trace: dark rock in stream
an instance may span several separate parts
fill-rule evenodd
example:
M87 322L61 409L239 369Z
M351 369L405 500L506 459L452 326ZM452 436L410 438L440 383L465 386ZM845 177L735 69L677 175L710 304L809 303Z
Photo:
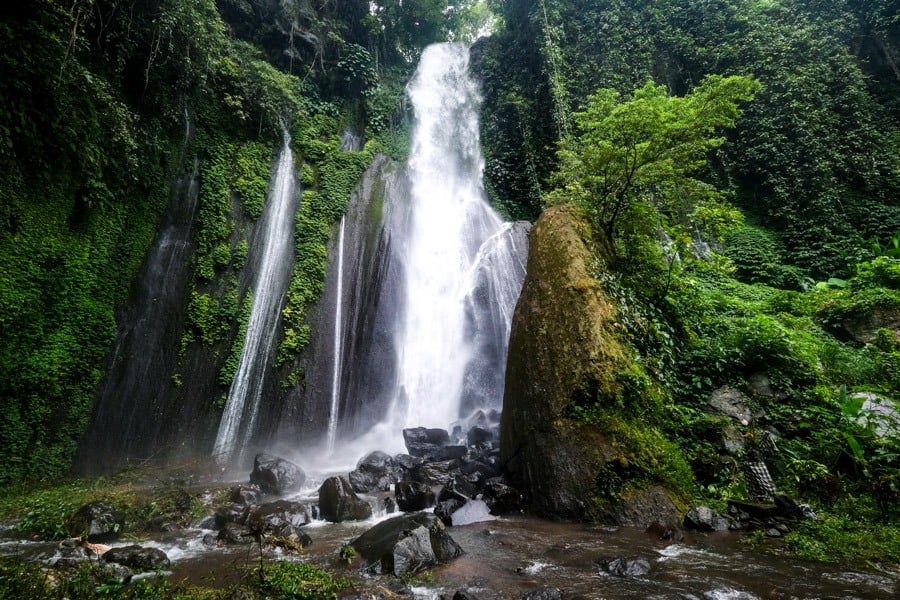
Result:
M349 480L354 490L359 493L378 491L389 491L392 485L403 479L404 468L400 465L389 455L380 451L374 451L360 459L355 470L349 473Z
M297 490L302 486L307 476L301 467L287 460L268 454L262 453L257 455L254 460L254 468L250 475L250 483L258 485L263 492L273 494L281 494Z
M248 515L251 507L238 504L230 504L218 508L214 516L215 520L215 529L220 529L229 523L245 524Z
M135 570L142 571L153 571L163 569L170 566L170 562L168 557L163 551L156 548L147 548L135 545L113 548L101 555L106 562L120 564Z
M467 432L466 437L467 444L472 447L486 449L491 448L495 439L495 434L490 430L477 426L473 427Z
M522 594L521 600L562 600L562 595L559 589L553 588L544 588L540 589L532 590Z
M254 535L260 537L272 536L292 541L301 547L308 547L313 541L301 528L311 521L310 509L304 504L282 500L276 502L263 505L252 510L247 519L247 526Z
M226 523L218 532L217 540L225 544L249 544L256 541L256 536L252 530L245 526L238 523Z
M402 432L405 444L410 455L414 457L418 457L428 459L434 458L443 447L450 445L450 439L449 434L445 429L417 427L405 429Z
M439 501L434 510L434 515L440 519L445 525L452 525L452 515L455 512L465 504L465 501L457 498L450 498L450 499Z
M395 484L395 495L398 508L404 512L411 512L424 510L435 505L436 499L434 492L430 487L422 483L410 481L402 481Z
M370 505L356 495L350 483L346 478L334 476L329 478L324 481L318 492L319 508L323 519L333 522L339 522L351 520L360 520L369 518L372 514L372 509Z
M417 513L392 518L377 524L351 543L358 553L366 563L366 569L375 573L399 576L415 573L427 568L447 562L461 555L463 551L447 532L442 522L433 515L426 513Z
M80 537L85 536L89 542L96 543L114 541L124 529L125 523L125 517L124 512L107 503L95 502L83 506L71 516L66 525L67 533L72 537Z
M482 498L488 506L491 514L496 515L509 514L507 513L518 512L522 510L522 496L519 491L499 481L488 481L482 489Z
M699 506L689 510L685 516L684 521L684 526L689 529L703 532L724 531L729 529L729 520L707 507L703 506Z
M255 505L260 503L263 495L259 485L252 484L250 485L241 485L231 488L229 495L229 500L233 503L240 505Z
M452 600L480 600L477 596L470 592L466 590L457 590L452 597Z
M619 557L604 564L604 569L611 574L619 577L628 578L639 578L644 577L650 572L650 564L647 560L642 558L634 559L627 559Z
M458 468L458 464L456 460L450 460L439 462L426 462L414 468L409 471L409 479L415 481L428 485L446 485L453 481L455 475L459 473Z

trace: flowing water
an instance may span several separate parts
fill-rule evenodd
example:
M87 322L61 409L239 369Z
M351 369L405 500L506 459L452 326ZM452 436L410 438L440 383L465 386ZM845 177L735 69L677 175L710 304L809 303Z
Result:
M253 434L268 363L271 358L280 313L290 277L294 239L294 226L293 211L296 205L293 155L290 146L290 137L285 133L283 146L262 219L263 248L253 289L253 302L240 359L219 426L213 451L216 461L223 465L239 461L242 453L246 450Z
M334 337L331 403L327 436L327 449L331 454L334 450L339 416L340 382L340 377L343 361L342 345L343 323L343 289L344 267L344 238L346 222L346 217L341 217L337 247L337 280L336 303L334 311Z

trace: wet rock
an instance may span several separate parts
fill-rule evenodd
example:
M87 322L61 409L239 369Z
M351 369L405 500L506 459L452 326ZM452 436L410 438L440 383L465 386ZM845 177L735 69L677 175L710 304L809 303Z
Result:
M408 476L410 480L416 481L430 486L439 485L446 485L453 481L455 475L458 474L458 463L454 460L449 461L435 462L426 462L410 470Z
M512 487L498 481L488 481L482 490L482 498L487 504L492 515L501 515L514 512L518 512L522 510L522 497L519 491Z
M434 506L436 502L436 498L432 489L427 485L422 483L410 481L400 481L395 486L395 495L398 508L403 512L420 511Z
M152 519L147 523L148 529L152 531L165 533L177 531L182 529L181 525L173 521L168 516L162 515Z
M465 456L468 450L466 446L462 445L450 445L437 449L434 453L432 457L434 461L449 461L459 459Z
M400 453L394 456L394 461L399 467L405 471L408 471L424 463L424 459Z
M609 422L586 423L568 418L572 406L587 401L614 411L621 400L621 374L634 372L633 353L615 333L621 325L617 320L618 309L614 296L607 293L599 275L606 266L593 245L588 245L590 226L582 212L571 206L554 206L543 212L531 231L526 276L511 324L501 426L500 457L509 481L528 497L530 507L538 514L559 518L584 519L588 503L594 503L601 510L614 509L618 499L597 497L598 474L616 474L615 488L629 489L648 480L647 473L635 468L619 469L621 465L652 464L661 465L674 464L669 448L645 443L651 433L648 422L634 422L629 432L611 426ZM682 489L671 489L672 498L680 496Z
M447 532L442 522L433 515L426 513L417 513L392 518L377 524L351 543L370 571L398 576L415 573L429 567L444 563L462 554L462 550Z
M493 432L487 429L478 426L474 426L466 433L466 439L468 446L478 448L488 448L492 447L495 437Z
M521 596L521 600L562 600L562 595L559 589L553 588L543 588L541 589L531 590L525 593Z
M71 537L79 537L86 536L87 540L93 543L114 541L124 529L125 523L124 512L117 509L111 504L99 502L94 502L83 506L71 516L66 525L66 530Z
M452 525L452 514L464 505L465 501L455 498L451 498L443 501L439 501L434 510L434 515L438 517L445 525Z
M684 526L689 529L703 532L724 531L728 529L729 525L728 519L720 515L708 507L700 506L689 510L685 516L684 521Z
M470 592L466 590L457 590L452 597L452 600L479 600L478 596L477 596Z
M647 560L642 558L632 559L627 559L620 557L605 564L605 570L609 573L618 577L631 578L641 578L646 576L650 570L650 564Z
M355 470L349 473L349 480L354 490L359 493L378 491L389 491L391 486L402 479L404 469L389 455L380 451L374 451L360 459Z
M660 540L678 542L683 541L684 537L683 532L676 527L670 527L657 522L650 525L644 532L647 533L655 537Z
M441 448L450 444L450 439L449 434L445 429L417 427L402 430L403 436L406 447L411 456L429 459L434 457Z
M260 537L271 536L292 540L302 547L308 546L311 542L310 537L300 528L309 523L311 519L310 512L307 506L299 503L281 500L276 502L265 504L251 511L247 519L247 526L253 534Z
M211 533L206 533L202 539L202 543L206 546L217 546L217 536Z
M301 467L285 459L262 453L257 455L254 460L254 468L250 476L250 484L257 484L264 493L275 494L281 494L298 490L304 484L306 477L305 473Z
M214 529L220 529L228 523L234 523L245 524L250 507L238 504L230 504L218 508L214 516L215 520L215 525Z
M209 515L196 521L192 526L199 529L213 530L218 528L219 524L217 523L217 519L215 515Z
M708 399L709 406L717 412L732 418L737 422L746 425L750 423L752 419L752 414L745 404L747 400L743 393L735 388L726 385L714 390L710 395Z
M168 557L165 552L156 548L147 548L136 545L114 548L101 555L106 562L120 564L138 571L153 571L163 569L170 566L170 562Z
M229 493L229 500L234 504L246 506L259 504L262 500L263 493L259 485L252 484L250 485L241 485L232 487Z
M348 480L343 477L330 477L324 481L318 492L320 513L323 519L333 522L339 522L351 520L360 520L369 518L372 514L371 506L357 496Z
M462 460L460 466L460 472L467 477L471 475L478 475L479 479L484 481L496 477L498 474L497 470L490 464L481 460Z
M219 531L217 538L218 541L227 544L248 544L252 543L256 540L256 536L249 528L242 524L230 522L225 524Z
M676 527L681 524L679 512L671 496L663 486L652 484L642 488L638 487L621 493L617 501L606 509L603 514L606 522L641 528L645 528L654 523L661 523L672 527Z
M773 527L766 530L766 536L772 538L779 538L783 536L782 532L778 529L774 527Z
M384 512L388 515L397 511L397 503L392 497L386 497L382 500Z

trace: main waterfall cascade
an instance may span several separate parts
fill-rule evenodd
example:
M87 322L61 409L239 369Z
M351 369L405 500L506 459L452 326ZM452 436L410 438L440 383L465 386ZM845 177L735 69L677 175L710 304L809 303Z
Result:
M481 95L468 73L468 47L449 42L426 47L417 70L407 89L416 118L409 160L397 170L376 162L351 203L339 248L333 248L325 302L329 311L319 323L318 336L336 335L331 344L319 341L316 359L310 364L306 402L322 403L327 396L330 410L323 423L328 448L338 447L352 453L377 448L387 451L402 451L402 428L418 426L446 428L475 410L500 409L511 316L524 278L528 223L505 224L487 203L483 183L478 121ZM378 231L371 230L376 218Z
M239 460L248 447L254 432L267 369L271 358L284 298L289 284L293 261L294 229L293 215L297 205L293 155L290 145L290 138L285 132L283 148L280 153L274 179L262 218L263 247L253 288L253 302L239 363L220 422L213 451L214 460L223 465Z

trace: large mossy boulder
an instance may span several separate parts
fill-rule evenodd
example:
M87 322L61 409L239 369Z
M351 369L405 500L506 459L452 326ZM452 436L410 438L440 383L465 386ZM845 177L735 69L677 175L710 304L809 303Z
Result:
M512 323L501 429L501 460L512 483L523 490L533 509L543 515L582 519L597 519L644 527L655 521L679 525L682 488L690 485L691 474L678 449L652 427L653 415L658 410L652 383L631 358L633 351L623 344L624 332L617 320L617 308L598 280L605 262L583 214L573 206L556 206L545 211L532 229L526 277Z

